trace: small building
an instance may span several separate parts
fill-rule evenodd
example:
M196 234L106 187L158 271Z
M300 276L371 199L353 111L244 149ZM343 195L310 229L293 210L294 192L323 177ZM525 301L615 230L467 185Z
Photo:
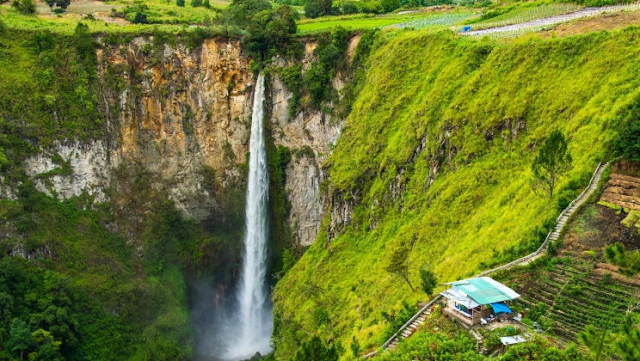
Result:
M509 302L521 296L513 290L489 277L477 277L449 283L446 284L452 287L440 293L446 300L445 314L456 319L468 329L475 324L490 322L497 319L511 318L512 312L508 305Z

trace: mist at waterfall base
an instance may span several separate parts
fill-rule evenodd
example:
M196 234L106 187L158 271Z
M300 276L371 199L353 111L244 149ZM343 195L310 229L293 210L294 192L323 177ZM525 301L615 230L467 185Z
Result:
M244 237L244 249L241 276L235 290L231 291L207 282L193 285L195 289L192 295L192 316L196 333L198 360L218 360L231 361L249 359L257 353L265 355L271 351L270 340L273 324L271 311L272 307L269 299L266 279L267 261L267 242L268 222L267 218L268 196L268 176L263 123L264 78L261 73L257 79L254 95L250 142L249 171L245 215L246 225Z

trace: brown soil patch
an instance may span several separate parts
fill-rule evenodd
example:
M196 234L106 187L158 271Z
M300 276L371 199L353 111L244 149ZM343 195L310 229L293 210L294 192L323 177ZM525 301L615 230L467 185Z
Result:
M602 278L606 274L610 274L613 279L620 282L636 286L640 286L640 278L636 277L627 277L616 272L611 270L610 267L602 268L601 269L599 264L598 268L591 270L591 274ZM611 266L610 264L606 266Z
M603 201L633 210L640 210L640 178L617 173L612 173L600 199Z
M566 23L560 24L552 29L540 32L542 37L551 37L553 36L560 37L597 31L621 29L633 25L640 25L640 11L635 11L631 12L624 12L605 14L593 17L581 19Z
M565 234L562 249L560 250L561 254L569 253L579 257L590 258L584 251L595 251L601 257L606 246L619 242L623 244L627 250L631 250L640 249L640 235L635 227L627 228L620 223L627 215L623 212L617 215L615 210L602 206L596 205L596 210L595 215L584 220L576 220L583 223L580 230L576 230L575 226L571 227L571 230Z

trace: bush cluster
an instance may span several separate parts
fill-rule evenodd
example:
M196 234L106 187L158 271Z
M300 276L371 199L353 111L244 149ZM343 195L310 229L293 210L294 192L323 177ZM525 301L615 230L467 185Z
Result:
M331 84L332 79L336 76L338 71L347 69L349 64L345 55L348 45L350 34L345 28L337 27L330 33L322 33L315 39L319 42L314 51L317 61L313 62L303 75L301 66L297 64L281 69L280 73L286 87L293 95L289 102L289 116L294 117L303 105L318 110L328 101L338 102L338 94ZM304 104L300 102L306 93L309 101Z
M285 53L293 46L292 37L297 31L296 21L299 17L299 13L287 5L282 5L274 9L267 0L234 0L230 6L221 14L217 21L230 36L231 33L244 32L243 43L246 50L258 64L278 53Z

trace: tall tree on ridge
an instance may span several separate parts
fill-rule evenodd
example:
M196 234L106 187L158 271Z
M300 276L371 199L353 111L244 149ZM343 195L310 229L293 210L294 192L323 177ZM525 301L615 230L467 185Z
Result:
M385 269L388 273L397 275L407 282L412 291L415 291L409 279L408 268L409 270L409 259L410 247L406 246L407 245L403 242L394 250L390 258L389 263Z
M568 148L568 142L563 133L556 129L551 134L544 142L540 148L532 164L532 170L534 178L532 183L535 188L542 189L548 194L549 198L553 198L553 194L558 178L565 174L571 168L572 158Z

